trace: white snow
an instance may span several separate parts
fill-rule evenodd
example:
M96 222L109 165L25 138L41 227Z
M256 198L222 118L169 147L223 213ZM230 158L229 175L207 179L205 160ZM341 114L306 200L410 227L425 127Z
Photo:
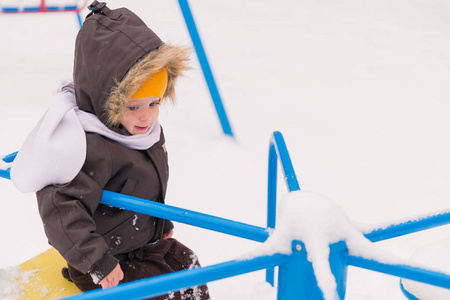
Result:
M403 224L409 222L415 222L445 214L449 213L449 209L442 209L433 212L429 212L424 214L415 215L405 218L393 220L389 222L381 223L375 225L373 224L367 224L361 223L355 224L362 233L366 234L378 229L385 229L391 226L393 226Z
M29 278L35 273L32 271L23 272L18 266L11 266L4 269L0 269L0 299L5 300L10 300L19 299L20 295L23 291L23 287L22 282L28 282Z
M0 170L6 170L10 168L11 167L11 163L7 163L2 160L0 160Z
M325 299L331 300L337 299L336 286L336 282L328 263L329 252L329 245L346 239L348 235L353 233L351 223L343 211L331 201L313 193L309 193L302 191L296 191L290 193L280 200L277 221L275 229L267 241L254 251L252 251L249 257L253 256L272 255L276 253L292 254L292 240L301 240L305 244L308 260L312 262L314 270L319 286L324 294Z
M342 241L346 242L350 255L363 257L389 264L406 264L405 260L396 257L380 249L363 236L362 232L357 229L342 209L331 200L316 193L301 191L294 191L280 199L276 227L267 241L240 259L250 259L256 256L272 255L276 253L292 254L292 240L302 241L305 245L308 260L312 263L317 280L326 300L338 299L336 281L331 271L328 260L330 252L329 245Z
M168 204L265 227L268 142L272 132L279 129L284 135L302 190L313 191L333 201L357 228L374 228L381 224L448 209L450 205L450 141L447 137L450 126L450 40L445 38L450 35L449 1L399 0L360 1L356 0L333 1L329 0L276 2L255 0L237 1L190 0L190 4L236 137L235 140L224 137L195 55L192 59L192 70L178 85L178 104L161 106L160 121L164 128L171 169L167 197ZM0 71L0 156L17 151L25 138L47 109L51 92L55 85L72 74L73 48L78 24L74 13L0 15ZM48 249L34 195L18 193L9 180L0 180L1 202L0 225L3 244L0 269L16 265ZM193 249L204 266L234 259L255 250L260 244L176 223L175 237ZM109 7L125 6L137 12L163 40L176 44L191 44L177 1L109 0ZM349 267L346 299L404 300L397 277ZM260 271L208 284L215 300L242 299L275 299L275 291L264 283L264 272ZM406 260L418 249L427 244L444 241L450 234L449 225L377 243L382 255L388 253ZM285 184L279 179L279 197L286 193Z
M444 239L441 241L426 245L416 250L410 259L410 264L419 264L427 266L427 269L448 274L450 274L450 240ZM402 282L405 289L421 300L441 300L450 299L450 290L414 281L404 279Z

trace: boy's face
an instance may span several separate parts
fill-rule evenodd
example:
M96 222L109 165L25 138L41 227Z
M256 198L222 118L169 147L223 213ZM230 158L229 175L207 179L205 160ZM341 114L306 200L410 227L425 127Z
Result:
M134 135L137 134L145 134L153 125L157 119L159 114L160 97L147 97L147 98L143 98L129 101L129 102L125 111L120 118L120 122L130 134Z

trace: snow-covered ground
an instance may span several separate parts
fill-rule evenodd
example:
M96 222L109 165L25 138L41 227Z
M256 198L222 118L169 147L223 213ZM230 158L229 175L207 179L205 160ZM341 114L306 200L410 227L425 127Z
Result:
M385 0L303 1L231 0L225 1L191 0L190 4L236 137L235 141L223 135L195 55L192 59L192 70L178 84L178 104L162 107L160 120L165 130L171 170L167 200L170 204L259 226L265 226L268 146L271 133L278 129L284 135L302 190L316 192L336 202L352 221L375 225L450 207L450 140L446 137L450 126L450 36L449 2L442 0ZM74 41L78 28L76 17L71 12L21 15L0 15L0 153L8 154L19 149L25 137L47 108L49 95L59 80L71 77ZM0 269L16 265L48 248L33 194L20 194L8 180L0 180L0 222L2 247L0 258ZM137 13L166 42L183 45L191 42L177 1L109 0L107 5L113 8L126 6ZM254 250L257 243L184 225L176 224L176 237L197 252L203 265L210 265L239 257ZM349 267L346 299L404 299L400 291L398 278ZM209 284L214 300L243 299L274 299L274 291L264 284L264 272L257 272ZM448 240L450 227L439 228L375 244L398 257L407 259L418 249L430 243ZM286 192L284 184L279 182L279 197Z

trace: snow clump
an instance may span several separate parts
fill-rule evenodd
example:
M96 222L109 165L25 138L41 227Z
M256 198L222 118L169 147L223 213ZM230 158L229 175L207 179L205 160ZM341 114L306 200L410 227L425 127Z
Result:
M304 242L307 253L307 259L312 263L319 288L323 292L325 300L339 299L337 292L337 285L329 264L330 245L341 241L345 241L349 250L349 254L388 263L404 263L404 261L396 258L374 246L355 226L342 209L332 201L324 197L314 193L302 191L295 191L289 193L280 200L278 206L276 227L266 242L246 256L241 259L249 259L259 256L272 255L276 253L291 254L292 250L291 245L293 240L298 240Z

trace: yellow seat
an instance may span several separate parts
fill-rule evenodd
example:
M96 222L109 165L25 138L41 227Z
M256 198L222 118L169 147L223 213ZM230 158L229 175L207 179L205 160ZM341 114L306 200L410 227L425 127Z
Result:
M20 299L28 299L32 300L37 299L55 299L70 296L81 292L74 284L63 277L61 272L62 268L67 266L66 262L58 252L53 248L50 249L40 254L21 264L20 266L24 272L33 271L33 276L30 277L29 282L24 283L24 292Z

